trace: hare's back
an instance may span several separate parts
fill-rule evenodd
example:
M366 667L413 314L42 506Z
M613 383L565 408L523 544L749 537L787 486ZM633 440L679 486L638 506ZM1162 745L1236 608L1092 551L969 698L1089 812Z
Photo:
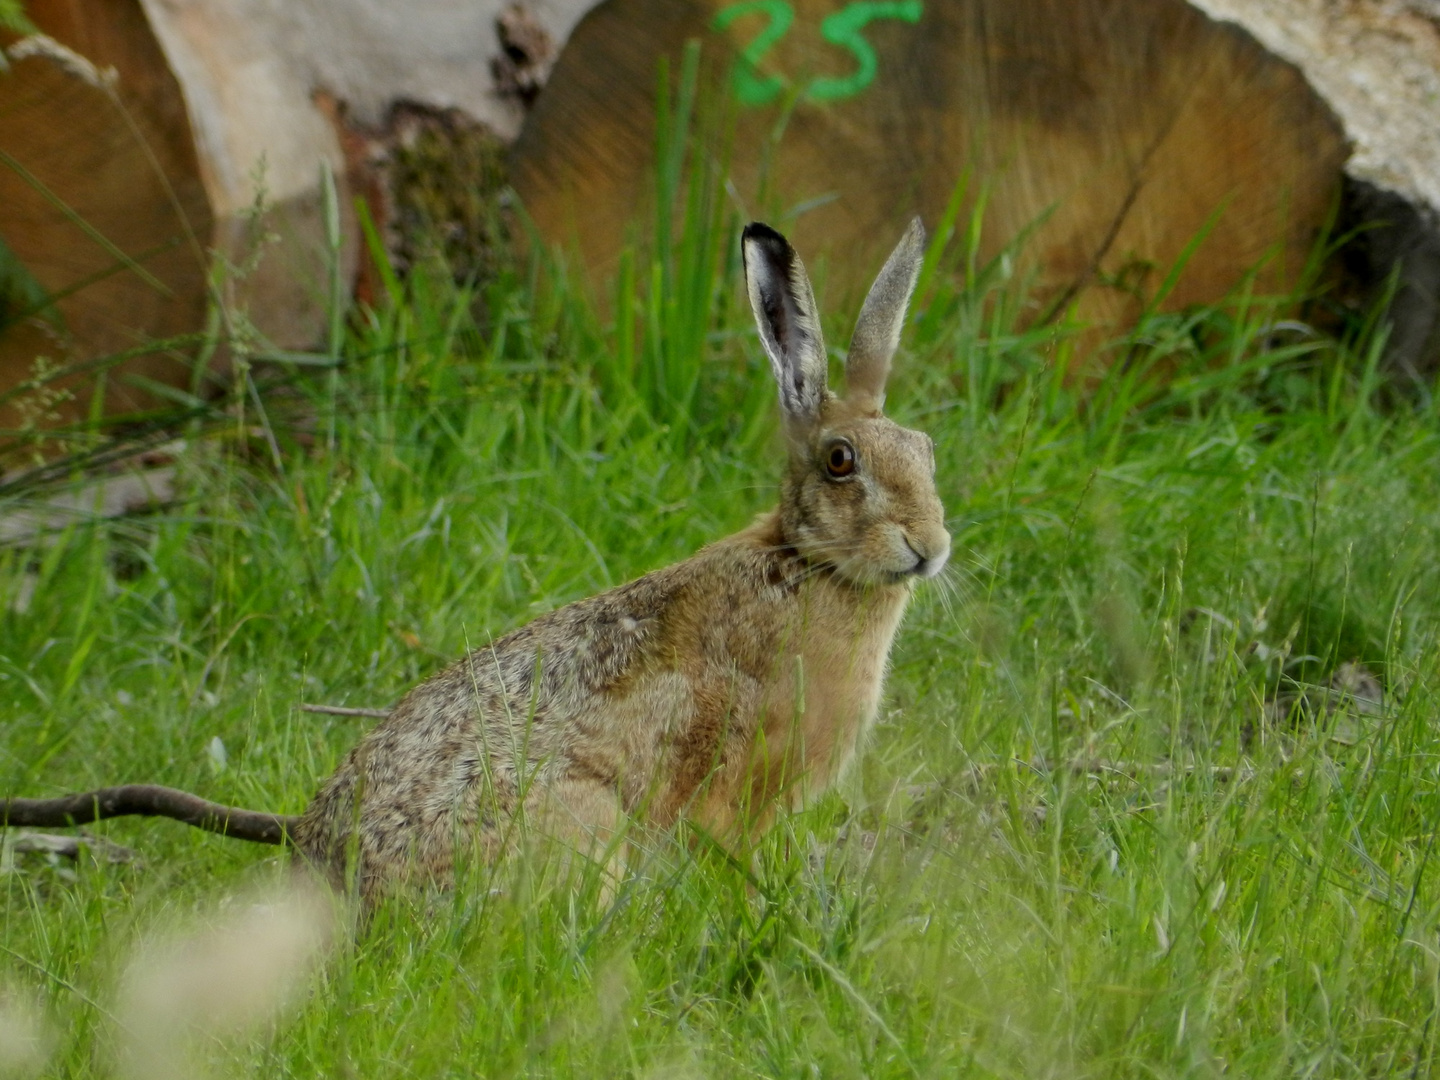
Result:
M574 741L575 719L594 714L596 703L618 692L643 669L651 667L665 610L679 585L661 572L551 612L475 650L414 688L349 754L319 790L296 828L296 841L301 850L324 864L341 857L358 820L361 849L413 846L430 831L444 833L512 812L526 767L555 762Z

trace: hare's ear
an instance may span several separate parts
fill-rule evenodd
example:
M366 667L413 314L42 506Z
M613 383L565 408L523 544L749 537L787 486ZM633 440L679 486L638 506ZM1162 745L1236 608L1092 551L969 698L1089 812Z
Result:
M919 216L913 218L907 230L881 270L864 303L851 342L846 367L848 400L863 407L870 406L877 412L883 407L885 387L893 355L898 346L908 302L915 286L924 255L925 231Z
M807 427L817 422L827 386L827 359L811 285L798 255L783 237L765 224L751 223L742 234L742 248L747 290L762 342L778 384L782 410L789 426Z

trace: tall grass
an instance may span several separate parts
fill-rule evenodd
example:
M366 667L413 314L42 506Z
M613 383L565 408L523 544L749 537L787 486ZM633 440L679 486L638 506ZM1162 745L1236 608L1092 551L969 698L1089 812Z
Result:
M749 867L702 847L660 849L612 894L589 877L558 883L522 860L467 881L451 895L397 898L362 939L333 957L297 1012L269 1034L228 1036L201 1047L221 1075L1314 1076L1428 1075L1435 1056L1440 902L1433 857L1440 738L1433 727L1440 587L1440 479L1434 414L1378 403L1374 327L1336 341L1293 322L1293 305L1239 290L1231 303L1184 313L1149 312L1092 383L1076 380L1073 326L1022 326L1012 258L980 258L981 218L961 219L961 189L933 239L889 399L894 416L931 433L957 551L950 577L922 591L898 643L883 722L855 777L812 809L784 819ZM183 506L139 520L77 525L41 548L0 552L0 597L34 584L29 608L0 612L0 773L6 793L44 794L124 781L166 782L227 802L294 813L357 737L360 722L299 712L302 702L384 706L453 656L546 610L684 556L774 501L774 390L751 334L737 278L735 219L720 194L724 163L674 135L695 107L682 69L660 191L684 208L626 255L613 300L599 305L556 263L516 264L476 292L420 271L349 322L341 377L299 381L298 405L266 414L280 457L251 450L248 434L202 442L188 462ZM141 853L133 863L3 856L0 967L14 992L39 995L52 1019L51 1072L71 1076L110 1072L119 975L137 940L280 867L271 854L163 822L117 821L95 830ZM1304 697L1346 662L1362 663L1384 685L1383 705ZM829 341L845 342L853 312L830 311Z

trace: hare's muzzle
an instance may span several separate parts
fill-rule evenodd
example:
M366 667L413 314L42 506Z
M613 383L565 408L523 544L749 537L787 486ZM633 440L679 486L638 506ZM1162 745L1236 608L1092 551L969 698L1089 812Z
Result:
M906 546L915 556L915 563L907 573L924 579L933 578L942 571L948 559L951 545L950 535L942 528L938 528L931 532L920 534L905 533L904 538Z

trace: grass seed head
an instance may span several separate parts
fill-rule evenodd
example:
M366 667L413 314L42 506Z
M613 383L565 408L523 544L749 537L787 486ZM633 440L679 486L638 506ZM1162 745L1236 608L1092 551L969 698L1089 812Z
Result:
M296 883L281 893L225 904L204 926L172 934L138 947L121 980L117 1013L122 1031L122 1075L151 1080L200 1076L192 1045L198 1035L210 1038L245 1035L270 1024L299 1000L337 931L336 910L330 897L313 887Z

